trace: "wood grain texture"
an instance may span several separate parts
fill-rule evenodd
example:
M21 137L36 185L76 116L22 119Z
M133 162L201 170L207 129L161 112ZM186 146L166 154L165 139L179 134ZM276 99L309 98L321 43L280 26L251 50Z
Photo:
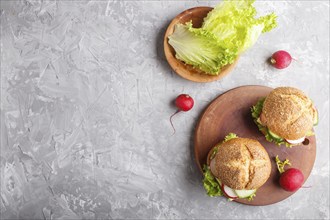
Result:
M209 151L214 145L222 141L225 136L231 132L235 133L240 137L250 138L258 140L264 146L270 157L272 166L270 178L262 187L258 189L255 199L250 201L240 199L235 201L244 204L259 206L273 204L285 199L292 195L295 192L286 192L278 185L279 175L276 165L275 160L277 154L281 160L289 159L292 167L300 169L304 175L306 181L312 170L314 164L316 153L316 141L315 136L308 137L309 141L309 145L296 146L292 148L287 148L284 146L278 146L267 141L262 133L258 129L251 116L251 112L250 108L257 102L259 98L265 97L273 88L261 86L242 86L228 91L217 98L208 106L202 115L195 131L195 155L198 166L202 172L202 166L206 163L206 159Z
M222 78L232 71L235 66L237 65L238 59L232 64L226 66L222 68L218 75L213 76L205 74L203 71L193 68L193 66L185 64L185 63L175 58L175 51L172 47L168 42L168 38L174 31L175 25L179 23L185 23L191 20L193 24L193 27L201 27L204 17L214 8L210 7L195 7L182 12L174 18L168 27L164 37L164 50L166 58L169 64L174 71L175 72L182 77L188 80L196 82L210 82L218 80Z

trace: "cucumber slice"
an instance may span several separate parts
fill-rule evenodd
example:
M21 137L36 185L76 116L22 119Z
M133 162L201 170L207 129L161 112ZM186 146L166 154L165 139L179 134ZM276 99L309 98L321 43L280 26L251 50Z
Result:
M280 141L284 139L282 138L276 134L272 132L272 131L268 129L268 133L275 139Z
M246 198L250 196L256 192L256 189L252 189L254 190L234 190L238 197L241 198Z

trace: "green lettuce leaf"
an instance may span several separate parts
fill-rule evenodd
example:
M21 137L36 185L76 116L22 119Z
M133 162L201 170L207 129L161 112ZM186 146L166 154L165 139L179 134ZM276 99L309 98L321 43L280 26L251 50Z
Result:
M226 136L225 137L223 142L226 142L230 140L239 137L234 133L230 133Z
M284 167L287 165L291 165L290 161L287 159L286 159L283 161L280 160L278 154L275 158L275 161L277 165L277 168L280 174L283 174L281 173L285 172Z
M215 36L202 29L198 28L193 28L191 22L184 24L176 24L174 33L169 37L169 43L174 49L176 53L176 58L201 70L208 74L213 75L217 75L222 67L228 64L233 63L236 57L236 54L230 51L221 45L215 37Z
M245 0L241 1L233 0L227 0L218 5L208 14L203 23L202 28L213 34L218 38L222 45L231 50L235 51L239 54L245 51L249 48L253 46L261 34L271 30L277 26L276 19L276 15L273 13L257 18L256 19L257 9L253 6L254 0Z
M251 110L252 114L252 117L256 120L258 119L262 111L263 106L265 99L266 98L262 98L255 104L257 105L252 106Z
M276 19L276 15L272 13L262 17L255 18L257 12L255 7L253 6L254 0L226 0L218 5L205 17L201 28L193 28L192 23L181 24L177 24L173 33L169 38L169 43L174 49L176 53L176 58L210 75L218 75L221 69L226 65L234 63L238 56L249 48L253 46L261 34L269 31L277 26Z
M256 193L251 194L249 197L245 198L249 201L252 201L256 195Z
M218 196L222 196L223 194L221 190L220 184L219 183L216 178L215 178L212 173L209 167L210 166L204 165L203 169L204 177L203 181L203 185L206 191L208 196L213 197Z

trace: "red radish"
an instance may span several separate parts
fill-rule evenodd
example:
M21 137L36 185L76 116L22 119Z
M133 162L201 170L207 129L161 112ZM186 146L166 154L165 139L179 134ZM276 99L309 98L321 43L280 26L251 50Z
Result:
M170 120L170 122L175 134L175 129L172 122L172 117L178 113L182 111L189 111L194 105L194 101L192 97L187 94L180 94L175 100L175 104L178 109L175 113L171 115Z
M288 191L293 192L297 190L302 187L304 180L304 176L302 172L298 169L294 168L290 168L285 171L285 172L281 174L279 182L281 187L285 190Z
M234 190L231 188L224 184L222 184L222 191L224 192L225 196L229 198L234 199L238 198L238 197Z
M175 101L175 104L180 111L188 111L192 108L194 104L194 100L189 95L185 94L182 94L178 96Z
M271 57L270 61L273 66L278 69L283 69L289 66L292 60L292 59L291 55L287 52L282 50L278 50L280 51L275 52Z

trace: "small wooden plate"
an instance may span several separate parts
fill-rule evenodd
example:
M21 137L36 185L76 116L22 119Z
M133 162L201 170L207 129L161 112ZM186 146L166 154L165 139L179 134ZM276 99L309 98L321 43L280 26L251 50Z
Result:
M168 27L164 39L164 50L166 58L168 62L171 67L177 74L186 79L191 81L198 82L210 82L218 80L222 78L232 71L238 61L238 57L234 63L226 66L222 68L218 75L212 76L214 75L207 75L202 71L194 68L190 65L186 64L175 57L175 51L168 42L168 38L174 31L175 25L178 23L183 23L183 24L192 20L193 26L197 28L202 26L203 20L205 16L214 8L211 7L195 7L182 12L174 18Z
M265 148L268 153L271 160L272 168L270 177L264 185L257 190L256 197L251 201L240 199L234 201L250 205L259 206L273 204L285 199L292 195L295 192L288 192L283 190L278 183L280 176L275 161L276 154L282 160L289 159L292 165L290 167L300 169L304 175L306 181L312 170L316 155L316 141L315 136L308 137L309 141L308 145L297 146L290 148L283 146L278 146L267 141L262 133L258 129L252 118L250 108L261 98L269 94L272 88L261 86L242 86L228 91L217 98L208 106L202 115L196 128L194 140L195 154L196 162L202 173L202 167L206 162L207 155L212 147L223 140L226 135L231 132L235 133L240 137L250 138L258 140Z

